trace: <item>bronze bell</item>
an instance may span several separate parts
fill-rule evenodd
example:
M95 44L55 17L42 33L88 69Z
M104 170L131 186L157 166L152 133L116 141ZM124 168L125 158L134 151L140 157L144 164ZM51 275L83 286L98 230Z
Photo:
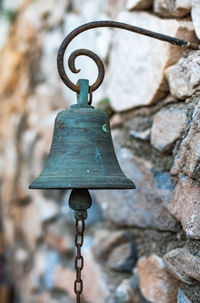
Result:
M116 157L111 136L109 120L107 114L103 111L94 109L94 107L88 104L88 93L89 85L88 80L79 80L80 94L79 92L77 104L71 106L70 109L59 112L55 120L54 133L49 156L46 165L41 173L29 186L30 189L71 189L76 188L99 189L132 189L136 187L133 182L125 176L120 167Z

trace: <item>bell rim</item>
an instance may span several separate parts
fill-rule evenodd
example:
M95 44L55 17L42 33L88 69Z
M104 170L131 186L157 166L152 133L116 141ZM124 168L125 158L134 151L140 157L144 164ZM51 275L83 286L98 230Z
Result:
M98 178L98 184L95 184L94 180L94 176L91 178L86 179L86 177L74 177L75 180L73 180L73 177L56 177L52 176L44 177L41 176L36 179L29 185L29 189L71 189L75 188L76 189L80 188L95 189L136 189L136 187L133 181L125 176L124 177L120 176L119 177L113 176L101 176L102 180L99 180L99 176L97 176Z

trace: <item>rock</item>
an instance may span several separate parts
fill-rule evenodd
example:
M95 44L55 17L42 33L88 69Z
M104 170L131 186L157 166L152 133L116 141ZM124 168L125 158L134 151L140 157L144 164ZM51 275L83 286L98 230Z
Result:
M114 110L118 112L128 110L135 107L140 106L153 104L163 97L168 90L167 84L164 78L164 71L168 66L177 62L184 50L166 43L136 34L124 31L123 34L120 30L115 33L113 40L113 46L110 57L110 63L108 77L108 81L109 85L107 89L107 94ZM191 22L172 20L164 20L145 12L120 12L118 21L149 29L150 30L177 37L187 40L196 41L193 26ZM129 42L127 48L127 40Z
M192 255L200 257L200 240L192 239L188 238L190 239L187 239L187 247L190 252Z
M200 185L199 183L184 175L180 175L179 178L178 183L176 186L170 205L169 209L172 215L174 215L178 221L180 221L185 232L187 237L194 239L200 239L200 222L199 211L200 203L199 199L200 193Z
M17 0L13 2L12 0L5 0L4 2L3 0L2 6L5 11L5 9L8 10L15 11L19 9L25 1L26 0Z
M153 0L128 0L126 6L127 9L130 10L138 9L140 10L144 9L148 9L152 6L153 2Z
M54 251L47 251L45 255L45 270L43 279L45 288L50 290L55 288L57 285L55 281L55 272L59 267L60 261L61 263L60 257L58 253ZM70 273L70 270L69 271ZM70 275L69 276L70 278Z
M157 189L158 190L163 203L168 210L168 208L173 194L174 188L174 183L170 175L170 173L157 170L157 171L154 172L154 178L156 183Z
M102 191L96 190L94 193L101 207L104 218L120 226L135 226L144 228L147 227L155 228L161 230L176 230L178 226L176 222L169 213L165 205L169 203L173 191L172 187L163 188L161 184L164 179L160 176L159 185L154 175L152 165L149 161L135 157L129 149L123 148L118 153L118 159L123 170L128 177L134 180L137 188L134 192L130 190L129 191L125 190L115 191L106 190ZM160 171L160 175L165 174Z
M191 0L192 4L192 9L191 13L192 19L194 26L195 31L198 38L200 39L200 26L199 22L200 16L200 2L197 0Z
M126 8L126 4L127 0L107 0L109 1L105 1L107 2L106 12L110 17L111 15L112 19L116 19L116 18L120 11L124 10Z
M191 7L191 0L155 0L154 3L154 11L158 14L163 17L182 17L190 13Z
M37 243L37 242L42 235L42 227L40 217L40 209L37 204L36 201L35 201L23 207L20 212L21 216L19 224L23 237L24 235L24 240L26 241L28 246L31 250L35 250Z
M46 222L57 217L59 215L60 211L59 206L53 201L55 200L46 199L40 194L35 194L35 201L39 210L38 212L38 216L42 222Z
M199 68L198 68L200 64L200 51L192 51L178 61L178 63L167 68L165 75L167 79L169 84L170 92L175 98L183 100L184 99L191 96L197 91L199 90L199 86L200 84L199 80L200 74Z
M10 22L6 18L2 18L1 16L0 21L1 34L0 37L0 52L6 44L9 34L10 26Z
M118 127L123 125L123 121L120 115L119 114L115 114L111 117L110 122L111 129Z
M138 139L145 141L149 141L150 139L151 129L150 128L143 131L137 131L133 130L129 132L131 133L129 133L133 138Z
M155 148L161 152L164 152L169 150L180 136L186 126L187 120L186 110L184 106L171 106L167 108L165 108L160 111L154 116L153 125L151 131L151 143Z
M199 303L199 283L197 283L194 285L193 286L182 283L182 284L179 289L178 294L178 299L177 297L178 302L176 303Z
M186 175L198 181L200 181L199 159L200 157L200 148L199 144L200 136L200 127L199 123L200 115L200 104L199 99L194 99L193 102L197 102L197 105L196 105L192 115L192 123L190 124L190 128L186 136L182 142L178 153L175 158L171 172L172 175L178 175L179 172L183 172Z
M41 279L43 279L45 275L47 270L47 266L48 262L47 263L48 257L47 252L42 249L41 250L37 250L34 255L33 264L31 271L29 276L30 282L29 281L31 291L41 290L43 286L41 283ZM53 263L52 264L53 266Z
M95 257L101 260L107 260L109 256L112 252L112 250L124 244L133 240L133 237L131 233L127 232L118 231L112 232L104 230L101 230L95 233L95 241L94 245L93 250Z
M135 302L134 293L132 287L131 289L130 281L128 280L123 280L121 284L117 287L116 292L116 303L131 303Z
M200 274L199 270L200 266L200 258L191 254L187 248L179 248L171 251L164 256L164 261L166 265L168 270L178 279L185 283L189 284L193 284L195 279L196 280L200 281Z
M192 302L180 288L178 291L177 303L192 303Z
M141 294L141 293L139 289L139 280L137 275L135 274L129 279L122 280L122 281L117 287L114 292L114 299L113 303L145 303L147 302Z
M110 255L108 260L108 264L111 269L115 271L123 272L127 272L132 273L134 267L135 267L137 260L137 251L136 244L132 242L133 243L128 243L120 245L113 249L113 250Z
M58 222L59 223L55 222L57 223L53 223L47 226L45 230L45 237L48 244L54 249L61 253L72 253L73 251L73 246L74 244L71 236L67 233L66 232L66 225L64 225Z
M141 258L138 263L136 271L139 276L140 284L140 289L144 297L149 301L155 303L177 303L177 294L179 283L166 269L165 265L162 259L156 255L152 255L147 258L145 257Z
M73 290L74 286L73 288L75 277L75 272L68 268L65 268L60 265L58 265L55 270L53 274L53 280L54 288L56 288L59 290L61 290L67 292L70 296L70 297L74 299L75 297L75 295Z
M21 248L18 248L15 253L15 257L17 261L17 262L22 263L26 263L24 262L28 261L29 254L28 253L25 249Z

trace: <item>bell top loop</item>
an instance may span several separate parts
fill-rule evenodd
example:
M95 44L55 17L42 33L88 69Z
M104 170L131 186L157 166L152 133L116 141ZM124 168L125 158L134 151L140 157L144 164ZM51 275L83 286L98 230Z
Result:
M89 80L85 79L79 79L77 83L77 84L79 87L79 93L77 93L77 104L72 104L70 108L94 108L94 107L90 105L90 99L88 102L88 97L89 95L91 100L91 97L89 85Z

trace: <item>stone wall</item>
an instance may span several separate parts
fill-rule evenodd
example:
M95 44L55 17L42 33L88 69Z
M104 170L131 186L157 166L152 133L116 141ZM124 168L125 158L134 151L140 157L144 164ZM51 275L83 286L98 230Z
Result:
M108 112L110 117L115 148L120 164L127 176L133 179L137 187L136 191L118 190L92 191L93 206L89 212L83 252L85 260L83 275L84 283L83 302L100 303L179 303L200 302L200 217L199 213L200 199L200 96L200 51L185 50L157 40L120 30L98 29L81 35L72 44L71 50L78 48L87 48L96 52L105 61L106 75L104 83L94 94L94 104ZM198 43L200 36L200 0L194 0L83 0L23 0L13 1L5 0L0 2L1 7L0 20L0 55L1 145L0 150L1 214L2 223L0 253L1 258L0 285L1 302L38 303L73 302L74 260L74 226L73 215L67 206L69 191L28 191L28 185L41 171L47 158L51 141L55 115L62 109L75 102L75 95L60 82L56 66L56 56L59 45L68 32L79 25L92 20L113 19ZM82 68L80 75L69 74L72 79L87 78L94 82L97 73L95 65L84 57L77 60L77 65Z

